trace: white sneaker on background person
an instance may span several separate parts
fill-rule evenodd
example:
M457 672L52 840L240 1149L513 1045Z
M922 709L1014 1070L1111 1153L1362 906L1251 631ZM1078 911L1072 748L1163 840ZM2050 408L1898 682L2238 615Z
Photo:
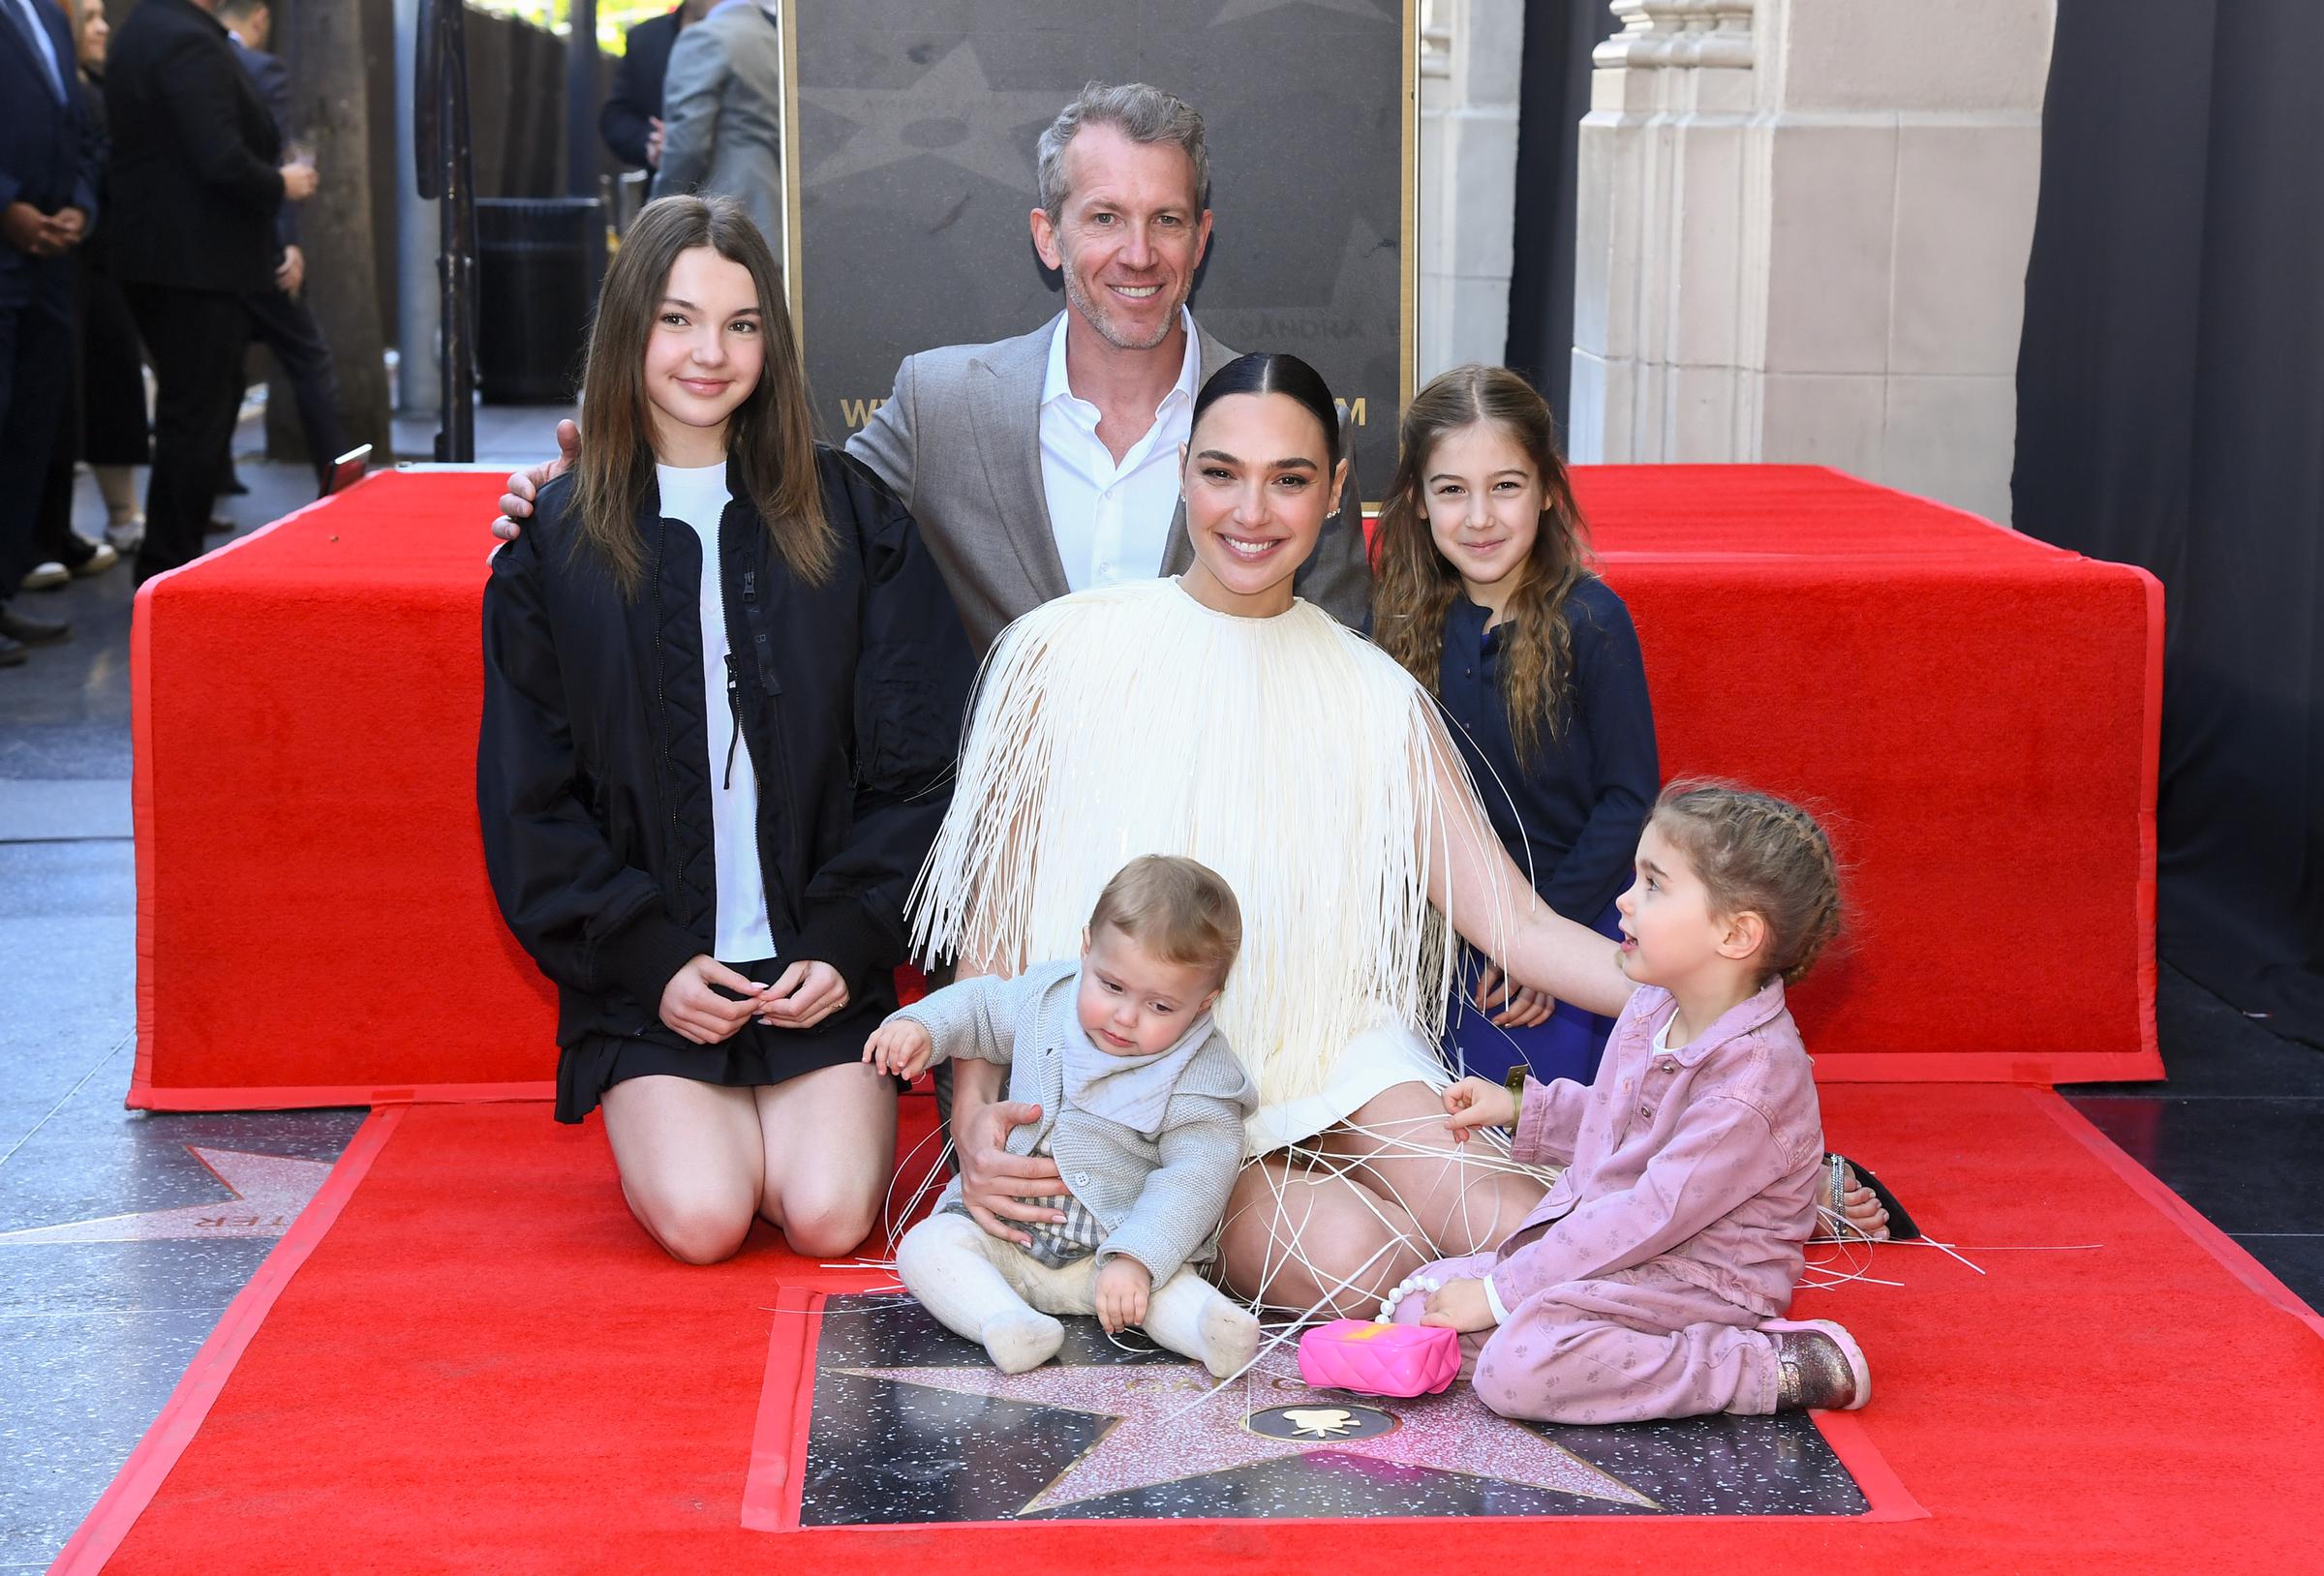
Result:
M53 560L41 562L22 579L21 588L27 591L45 591L62 588L76 578L86 578L105 572L118 563L120 556L116 548L107 542L92 540L76 534L74 538L85 551L76 554L70 561Z

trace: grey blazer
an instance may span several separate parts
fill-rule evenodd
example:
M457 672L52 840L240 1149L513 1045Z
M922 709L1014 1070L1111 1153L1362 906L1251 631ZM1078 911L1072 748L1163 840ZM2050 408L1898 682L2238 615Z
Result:
M1039 449L1039 411L1055 318L1028 334L988 345L941 347L905 357L890 396L845 448L885 479L912 513L957 602L974 647L981 654L1009 621L1069 591L1046 501ZM1338 508L1294 581L1298 592L1353 627L1364 626L1372 591L1353 465ZM1169 533L1160 573L1179 574L1194 561L1181 505ZM1198 324L1199 374L1205 379L1238 355ZM1342 418L1342 451L1348 452L1347 422Z
M743 204L780 258L782 246L784 202L780 134L781 59L780 31L775 17L754 3L731 7L682 31L670 51L663 92L664 137L661 161L651 190L655 197L697 192L731 197Z
M1180 1074L1159 1130L1146 1134L1064 1104L1063 1050L1067 1036L1081 1034L1075 1013L1076 961L1040 964L1014 978L982 977L953 984L890 1016L922 1023L934 1043L935 1060L965 1055L1010 1067L1009 1100L1040 1105L1042 1119L1011 1131L1008 1152L1025 1156L1045 1138L1068 1187L1108 1231L1096 1258L1124 1254L1144 1264L1157 1287L1207 1247L1218 1227L1244 1156L1244 1118L1258 1106L1256 1089L1223 1036L1213 1029ZM956 1177L938 1201L939 1210L959 1200L962 1186Z

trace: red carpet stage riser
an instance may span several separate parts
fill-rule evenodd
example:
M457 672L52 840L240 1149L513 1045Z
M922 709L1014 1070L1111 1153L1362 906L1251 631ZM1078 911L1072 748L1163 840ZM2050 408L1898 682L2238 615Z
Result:
M812 1373L799 1293L869 1283L786 1256L763 1230L727 1265L686 1269L654 1250L623 1210L600 1128L558 1129L537 1103L405 1108L340 1212L252 1335L239 1308L81 1533L58 1568L134 1573L383 1570L919 1572L1148 1569L1180 1573L1435 1569L1877 1573L2309 1571L2324 1568L2324 1530L2296 1487L2324 1473L2324 1328L2223 1237L2190 1218L2050 1092L2002 1086L1889 1084L1825 1090L1831 1141L1915 1184L1920 1221L1979 1267L1902 1244L1874 1250L1870 1281L1801 1295L1800 1315L1840 1318L1861 1338L1876 1376L1871 1407L1826 1425L1835 1441L1855 1429L1850 1472L1886 1471L1926 1516L1653 1517L1027 1521L986 1526L747 1531L749 1486L812 1465L770 1450L764 1418L788 1407L784 1377ZM1391 1506L1405 1490L1391 1471L1370 1492Z
M2056 551L1946 508L1809 467L1582 468L1575 477L1606 576L1631 605L1645 652L1667 773L1716 773L1809 801L1829 819L1850 870L1850 939L1795 995L1824 1079L1922 1077L2030 1080L2156 1076L2152 1019L2153 799L2160 641L2159 588L2142 572ZM479 616L498 474L393 471L151 584L139 594L133 642L139 909L139 1032L132 1104L168 1108L361 1101L382 1090L477 1096L539 1091L553 1073L552 993L500 924L485 880L474 803Z

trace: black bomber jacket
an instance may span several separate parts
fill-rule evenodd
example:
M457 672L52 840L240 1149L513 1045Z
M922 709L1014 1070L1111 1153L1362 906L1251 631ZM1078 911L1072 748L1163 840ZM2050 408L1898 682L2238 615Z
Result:
M649 570L635 598L625 599L600 559L575 543L569 475L548 484L523 535L495 553L483 600L484 694L478 749L478 804L489 877L507 926L560 990L559 1045L597 1032L677 1039L657 1018L662 986L692 955L711 952L717 915L707 707L733 706L760 785L757 835L771 927L780 958L828 961L847 982L853 1006L894 1005L890 970L905 956L904 899L946 809L973 661L956 608L907 511L862 464L818 444L815 459L837 551L827 583L811 588L790 574L749 502L730 498L718 535L731 657L725 694L705 694L699 615L700 539L686 522L660 518L658 491L650 489L636 516ZM858 1012L796 1033L862 1032Z

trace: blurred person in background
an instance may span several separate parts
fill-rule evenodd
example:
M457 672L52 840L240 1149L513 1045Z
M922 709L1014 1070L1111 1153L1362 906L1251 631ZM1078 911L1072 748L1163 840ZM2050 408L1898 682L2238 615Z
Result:
M654 197L693 194L729 196L742 204L780 258L785 233L780 132L781 65L780 29L774 12L758 0L718 0L704 9L699 22L687 27L671 49L663 92L664 126ZM689 11L707 0L688 0Z
M76 42L65 15L46 0L0 0L0 666L24 663L27 647L67 639L70 625L20 614L10 596L32 567L39 500L63 402L59 384L73 360L72 255L97 218L97 149L76 89Z
M270 350L291 385L310 462L316 470L319 493L326 486L334 460L352 446L339 411L336 378L330 349L303 295L308 266L299 239L298 204L286 202L278 212L275 230L282 250L270 287L244 294L251 337ZM234 42L236 57L264 101L283 144L298 152L290 133L290 75L280 58L266 51L273 16L267 0L221 0L217 14ZM230 453L222 458L222 467L230 470Z
M220 458L229 444L243 391L241 357L248 333L247 296L273 288L282 256L274 225L281 204L308 199L318 187L313 164L284 160L281 136L263 100L239 65L227 31L213 14L220 0L142 0L115 32L108 48L105 95L111 137L111 260L156 371L154 460L147 500L147 527L135 568L139 582L198 558L217 494Z
M128 303L110 260L111 236L101 231L80 254L85 268L83 455L95 475L107 511L107 531L112 545L122 554L134 554L142 539L144 522L134 469L150 463L151 447L143 351ZM104 0L81 0L79 52L85 87L84 104L104 142L106 169L110 169L110 140L105 121L103 82L110 30ZM109 202L103 169L98 197L102 208Z
M685 5L632 26L626 34L625 50L600 113L600 133L608 148L629 167L653 170L659 167L663 133L662 113L665 76L672 48L687 19Z
M134 551L141 526L135 504L133 468L148 459L142 355L118 285L104 269L105 228L100 224L74 252L72 284L77 356L69 364L73 386L62 408L40 502L35 547L41 561L21 582L25 590L54 589L115 566L122 551ZM96 145L99 212L107 205L103 172L108 152L102 103L102 66L109 29L103 0L77 0L76 91ZM108 506L108 541L92 541L72 530L73 499L76 462L90 461Z

